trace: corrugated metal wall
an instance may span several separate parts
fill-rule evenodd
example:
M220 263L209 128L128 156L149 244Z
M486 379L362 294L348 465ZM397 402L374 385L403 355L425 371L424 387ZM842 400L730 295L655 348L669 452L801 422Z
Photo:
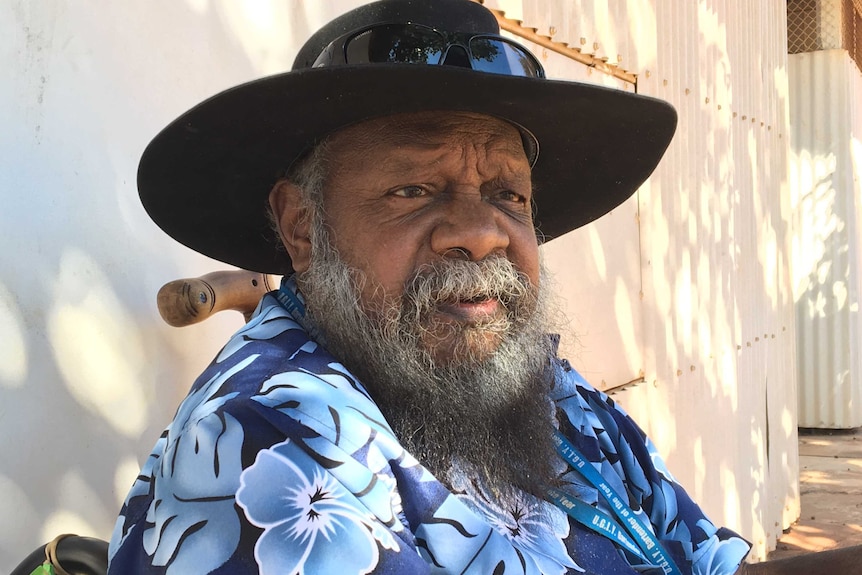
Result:
M755 544L755 554L761 556L798 515L794 315L790 278L790 213L787 166L788 109L785 2L776 1L741 2L718 0L682 3L664 0L657 3L657 73L639 82L639 91L672 101L680 113L679 136L641 203L645 257L646 313L646 356L655 363L647 368L661 388L659 404L666 402L675 417L677 461L700 461L694 472L709 509L720 509L726 521L739 527Z
M824 50L790 55L789 60L792 128L791 195L795 220L794 254L795 268L794 285L798 331L799 369L799 425L805 427L849 428L862 426L862 361L860 357L860 243L860 200L859 167L862 160L862 119L859 108L862 91L862 75L845 50Z
M716 520L740 531L755 544L752 557L760 560L799 513L794 328L789 252L791 211L787 177L788 105L785 3L777 0L748 2L729 0L631 0L615 2L580 0L485 0L486 4L538 31L637 75L637 91L672 102L681 116L678 133L659 169L632 202L622 205L610 217L553 242L545 250L577 333L574 363L598 384L614 385L643 375L645 384L615 396L652 435L680 480ZM605 74L581 72L576 78L591 81ZM555 54L546 55L550 71L557 71ZM626 90L634 87L616 78L606 79Z

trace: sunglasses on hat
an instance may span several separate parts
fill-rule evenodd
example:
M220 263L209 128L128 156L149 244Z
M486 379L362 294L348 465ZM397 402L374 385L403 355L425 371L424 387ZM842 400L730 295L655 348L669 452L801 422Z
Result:
M347 64L397 63L435 65L441 64L458 66L489 73L534 78L545 78L545 73L539 61L524 47L506 38L497 35L460 33L450 32L415 23L376 24L351 32L336 39L327 46L314 63L313 67Z

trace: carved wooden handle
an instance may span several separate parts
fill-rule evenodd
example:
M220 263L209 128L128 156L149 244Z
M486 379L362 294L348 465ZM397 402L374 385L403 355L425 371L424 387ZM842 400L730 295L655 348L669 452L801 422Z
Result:
M264 294L280 285L277 276L238 270L213 272L196 278L188 278L171 281L163 286L157 294L157 304L160 313L165 322L174 327L182 327L203 321L212 315L224 310L235 310L243 313L247 321Z

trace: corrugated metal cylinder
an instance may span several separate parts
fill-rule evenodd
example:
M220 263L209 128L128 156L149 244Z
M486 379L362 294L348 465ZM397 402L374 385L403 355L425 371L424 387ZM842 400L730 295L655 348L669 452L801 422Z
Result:
M860 276L860 200L859 175L862 122L859 112L859 101L862 96L862 75L845 50L826 50L790 55L788 64L791 94L792 159L791 196L794 214L794 297L796 304L799 380L799 426L820 428L852 428L862 426L862 373L859 302Z

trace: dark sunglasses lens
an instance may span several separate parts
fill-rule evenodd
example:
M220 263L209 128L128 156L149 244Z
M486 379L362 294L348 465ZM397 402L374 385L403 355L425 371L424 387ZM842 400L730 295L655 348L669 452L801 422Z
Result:
M524 49L517 45L498 38L482 37L475 37L470 40L470 49L472 57L472 66L474 70L498 74L540 78L544 76L543 70L537 61Z
M443 38L431 29L417 26L396 24L380 26L365 31L352 38L346 46L346 62L350 64L373 63L395 63L438 64L445 46Z

